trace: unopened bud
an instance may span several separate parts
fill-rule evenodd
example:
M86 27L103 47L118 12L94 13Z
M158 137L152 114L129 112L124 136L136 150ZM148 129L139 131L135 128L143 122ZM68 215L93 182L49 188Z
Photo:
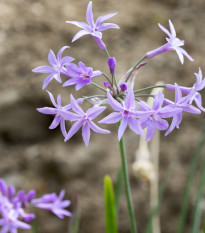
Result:
M111 85L109 82L105 81L104 83L104 87L105 87L110 89Z
M115 74L116 60L114 57L110 57L108 60L108 65L110 69L110 74L113 76Z
M126 83L122 83L120 86L121 91L123 92L127 90L127 84Z

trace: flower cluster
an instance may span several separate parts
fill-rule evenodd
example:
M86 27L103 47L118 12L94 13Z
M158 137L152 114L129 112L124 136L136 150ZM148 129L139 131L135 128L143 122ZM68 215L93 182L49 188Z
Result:
M7 185L3 179L0 179L0 226L2 226L1 233L5 233L9 232L13 233L17 233L18 228L23 229L29 229L32 227L28 223L32 221L35 217L36 214L30 213L31 207L35 207L49 210L59 217L59 218L63 218L65 216L71 216L71 213L64 208L68 207L70 204L70 200L63 200L65 192L63 189L58 197L55 193L47 194L41 197L42 198L35 199L36 194L35 190L31 190L27 193L23 190L21 190L16 193L15 189L13 185Z
M71 93L70 98L70 104L63 106L61 104L61 98L59 94L56 103L52 94L48 92L54 108L50 107L45 107L36 109L41 113L55 115L54 119L49 129L54 129L60 124L62 133L66 142L82 127L82 135L85 145L88 146L90 138L90 129L97 133L106 134L111 132L101 128L92 121L107 108L105 106L101 106L106 104L113 109L111 113L97 123L112 124L119 122L118 135L120 141L128 125L135 134L144 136L143 129L147 128L146 140L150 141L155 133L156 129L166 131L164 135L168 135L174 128L178 128L182 120L183 112L198 114L205 110L202 106L201 96L199 92L205 87L205 78L203 78L201 69L199 67L199 72L195 74L197 79L193 87L185 87L169 84L163 85L167 90L174 91L175 95L175 101L167 100L161 92L153 96L153 105L150 106L141 98L151 96L148 94L141 94L144 91L159 87L157 86L148 87L138 90L134 90L134 85L135 77L139 69L146 64L145 59L149 59L170 50L176 50L181 63L183 64L185 55L191 62L194 59L182 48L184 41L176 37L176 32L171 20L169 20L170 32L159 23L159 27L168 35L167 43L156 49L148 52L138 61L134 67L127 71L123 77L118 82L116 76L116 59L110 56L105 44L102 40L102 31L112 28L119 29L118 25L111 23L102 23L117 14L114 13L98 17L96 22L94 22L92 10L92 2L90 1L87 8L86 19L88 23L73 21L65 21L83 29L74 36L72 43L84 35L90 34L95 40L100 48L105 51L108 57L107 63L110 71L110 75L86 66L81 60L78 64L73 64L74 58L66 56L62 58L62 52L69 46L65 46L58 52L57 59L51 49L48 59L51 66L43 66L35 68L32 72L49 73L51 74L44 80L43 89L47 86L50 81L54 79L61 83L61 75L65 76L68 80L64 82L63 87L71 85L75 85L76 92L87 85L93 85L105 94L83 97L79 99L75 99ZM101 86L95 83L93 79L102 76L107 80ZM89 101L93 106L85 112L81 106L85 101ZM67 131L65 123L67 121L74 122L70 129ZM197 104L194 107L193 103Z

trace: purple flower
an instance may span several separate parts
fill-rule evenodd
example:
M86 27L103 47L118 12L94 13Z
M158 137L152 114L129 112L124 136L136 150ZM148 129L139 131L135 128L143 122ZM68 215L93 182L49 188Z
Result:
M135 118L139 118L144 116L148 114L140 111L137 111L134 94L132 88L130 88L126 97L125 100L120 103L112 97L109 90L107 92L108 101L112 108L117 111L110 114L99 122L99 123L112 124L121 121L118 131L118 140L120 141L121 138L124 133L124 132L128 125L131 130L135 133L139 135L143 136L143 132L141 126L139 122L140 121Z
M66 191L62 190L59 195L58 197L56 194L56 193L47 194L41 197L42 198L34 199L32 201L32 205L36 206L37 207L42 209L46 209L51 211L60 218L64 218L64 216L72 216L72 214L68 211L63 208L65 208L69 206L71 202L68 200L64 200L63 202L63 198L65 194L65 192Z
M1 214L2 218L0 220L0 226L2 226L1 233L5 233L9 232L13 233L17 233L17 230L18 228L23 229L29 229L32 227L28 224L23 222L24 221L19 220L19 216L20 217L18 213L15 209L7 209L1 206Z
M176 83L175 85L175 103L169 100L165 99L164 98L163 104L168 106L174 109L178 109L178 113L173 116L173 119L171 124L168 130L166 131L165 136L166 136L171 132L172 132L175 127L178 128L182 120L183 112L187 112L195 114L200 114L201 112L200 110L188 103L193 94L193 92L190 92L187 96L183 97L182 98L182 93L178 85Z
M186 87L180 86L178 87L184 95L185 94L186 94L190 96L189 104L192 104L194 100L196 104L200 110L205 111L205 108L203 108L202 103L202 99L201 94L197 91L201 91L205 86L205 77L203 80L202 72L200 68L198 73L195 73L196 79L196 81L193 87ZM168 84L165 85L168 90L170 90L174 91L176 89L176 85ZM192 95L189 94L192 93Z
M184 45L184 41L176 37L176 32L174 27L171 21L172 20L169 20L170 32L160 24L157 25L170 37L165 39L167 40L167 42L166 44L158 48L147 53L146 52L146 57L149 58L151 58L157 55L165 52L170 50L174 50L176 51L179 58L182 64L184 63L184 56L186 56L190 61L194 61L192 57L182 48L180 47Z
M116 60L114 57L110 57L108 60L108 65L110 69L110 74L113 76L115 74Z
M156 94L154 99L152 109L143 101L141 101L138 103L141 110L146 112L146 111L150 112L150 114L140 119L140 122L143 129L147 127L147 130L146 141L150 141L153 137L155 133L156 129L162 130L166 130L167 129L169 125L167 121L161 118L167 118L171 117L177 113L178 111L175 109L168 107L162 107L162 105L164 101L164 97L162 93L163 92L158 92L158 94Z
M106 107L94 107L90 108L85 112L87 113L84 112L72 95L71 94L70 100L71 98L71 104L72 110L76 113L76 117L73 118L72 121L76 121L70 129L66 137L65 136L65 141L68 141L81 127L82 125L82 135L85 145L88 146L90 138L90 129L91 129L97 133L105 134L109 134L111 132L110 131L102 129L95 124L92 120L98 116L98 115L104 111ZM65 118L67 113L62 113Z
M47 194L42 197L38 199L34 199L35 195L35 190L31 190L26 194L24 190L20 190L16 195L14 185L9 185L7 186L4 180L0 178L0 226L2 226L0 233L5 233L9 232L13 233L17 233L18 228L23 229L30 229L31 226L24 222L31 222L35 217L34 213L29 213L30 207L33 205L39 208L47 209L51 211L55 214L60 218L63 218L63 216L71 216L70 212L64 209L65 208L70 205L70 201L66 200L62 200L65 192L61 191L60 195L58 197L55 193Z
M62 54L65 49L70 47L68 46L63 46L58 53L57 58L56 57L53 51L51 49L48 55L48 60L51 66L41 66L34 69L31 71L38 73L50 73L50 75L48 75L44 81L43 86L43 88L44 90L52 79L56 79L60 84L62 81L60 75L62 73L65 71L66 71L64 65L66 65L73 61L75 59L69 56L66 56L62 58Z
M83 62L79 62L78 64L80 66L77 66L77 65L72 63L72 64L67 65L66 77L67 76L71 78L71 79L64 82L63 87L72 85L76 85L75 88L77 91L81 89L83 86L88 85L92 83L92 78L94 77L101 76L102 72L98 70L94 71L93 72L93 68L89 67L86 67Z
M50 97L51 101L55 108L49 107L37 108L37 109L40 113L52 115L55 115L54 119L51 124L49 128L49 129L53 129L57 127L60 124L61 131L64 137L67 135L65 125L65 120L70 120L76 114L69 112L71 109L71 105L61 106L61 97L59 94L57 98L57 103L56 103L52 94L48 91L47 91ZM78 99L77 101L80 105L83 101L82 99ZM66 112L66 118L61 115L63 114L61 113Z
M119 29L119 26L115 24L111 23L102 23L105 21L116 15L118 13L114 13L98 17L95 24L92 11L92 1L90 1L87 8L86 17L87 23L74 21L66 21L66 23L70 23L75 25L83 29L76 34L72 40L72 42L76 41L76 40L85 35L90 34L92 35L98 44L101 49L105 49L106 48L104 44L101 39L102 39L102 35L101 31L108 30L106 29L114 28Z

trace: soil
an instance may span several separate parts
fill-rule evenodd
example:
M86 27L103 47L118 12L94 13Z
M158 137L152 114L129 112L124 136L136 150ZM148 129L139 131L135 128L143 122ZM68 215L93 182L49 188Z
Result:
M115 182L120 160L116 128L112 126L106 127L113 132L108 136L92 133L89 148L85 147L79 132L70 140L66 144L59 128L52 130L47 129L53 118L36 112L37 107L51 106L48 94L42 90L42 84L46 74L35 74L30 71L38 66L47 64L47 54L51 48L55 53L66 44L72 47L64 53L75 58L77 62L81 60L87 65L108 73L105 54L99 50L94 40L89 36L85 36L71 45L72 38L79 29L72 25L64 23L68 20L85 21L85 14L88 1L78 0L0 0L0 7L0 145L0 176L10 183L14 184L17 189L36 189L38 196L51 192L58 192L62 189L66 190L66 197L73 202L68 210L73 211L76 194L78 198L78 203L81 215L80 228L80 233L105 232L104 219L103 178L108 173ZM166 83L178 83L184 86L191 86L195 81L194 72L198 72L199 65L205 73L205 59L205 32L204 28L205 18L205 0L199 0L127 0L97 0L92 3L95 18L100 15L116 12L119 14L109 21L120 25L120 30L111 29L104 32L103 38L112 56L116 57L117 61L116 74L118 78L122 77L128 69L134 65L139 58L147 52L160 46L165 42L165 35L157 26L158 22L168 28L168 19L172 20L179 37L186 41L185 48L196 61L192 63L185 58L185 62L182 66L175 52L171 51L149 60L146 66L141 69L135 81L135 89L155 84L159 79ZM204 112L200 115L193 115L186 113L180 128L165 138L161 133L160 158L160 182L164 178L170 165L174 161L172 171L160 210L162 233L172 233L176 231L178 216L181 207L186 178L194 152L200 136L205 117ZM134 205L139 233L144 231L150 211L149 202L149 184L135 177L132 167L140 138L127 129L125 136L129 173L131 182ZM37 212L39 233L68 232L68 219L61 220L52 214L43 210ZM70 92L76 97L97 93L92 87L86 87L77 93L73 88L64 88L54 80L49 85L47 89L56 97L60 93L63 97L63 103L68 105ZM122 193L119 214L119 233L129 233L129 222L124 195ZM185 230L190 230L195 200L194 186L190 206L191 206ZM202 98L204 103L205 94L202 90ZM99 78L98 82L103 83Z

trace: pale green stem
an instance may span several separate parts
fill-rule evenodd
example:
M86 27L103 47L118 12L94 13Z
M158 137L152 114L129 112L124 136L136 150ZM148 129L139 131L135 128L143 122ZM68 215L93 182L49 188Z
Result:
M165 88L165 85L158 85L154 86L151 86L137 90L138 91L134 91L135 94L141 92L155 88Z
M125 149L123 137L122 137L119 143L120 147L121 158L122 168L124 180L126 196L127 203L130 220L131 226L131 233L137 233L137 229L136 225L134 212L132 200L130 187L128 173L126 158L126 154Z
M106 93L108 92L103 88L97 84L93 82L91 84L100 89Z
M138 65L140 65L141 62L145 59L146 59L146 56L143 56L143 57L138 60L138 61L132 69L129 74L128 77L127 77L125 82L127 82L133 72Z

